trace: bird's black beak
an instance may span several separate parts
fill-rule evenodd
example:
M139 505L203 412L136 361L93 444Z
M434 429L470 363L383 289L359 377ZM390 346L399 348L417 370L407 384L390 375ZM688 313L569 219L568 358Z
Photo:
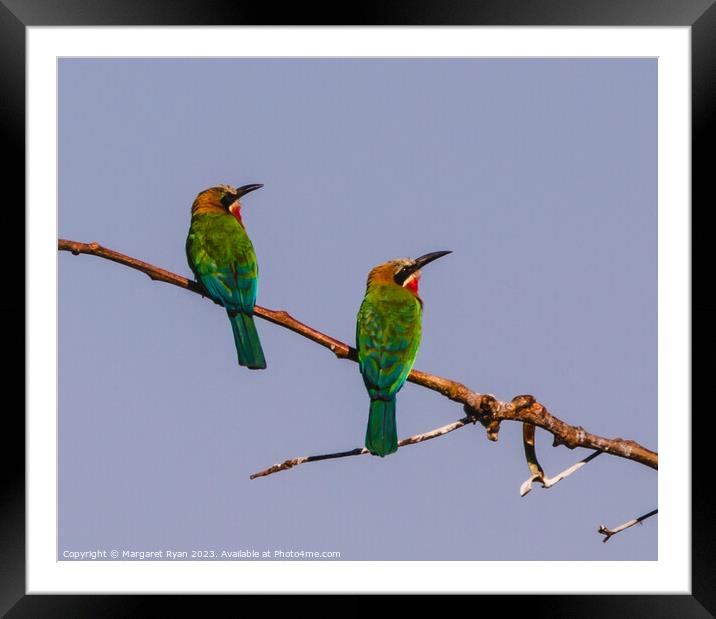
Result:
M414 260L413 263L405 266L395 275L395 282L402 286L407 279L414 273L427 264L441 257L451 253L451 251L439 251L426 254Z
M432 252L424 255L416 259L413 270L418 270L437 259L449 254L453 251L445 250L447 251L442 251Z
M265 185L261 184L249 184L237 188L235 197L238 199L247 194L261 188Z

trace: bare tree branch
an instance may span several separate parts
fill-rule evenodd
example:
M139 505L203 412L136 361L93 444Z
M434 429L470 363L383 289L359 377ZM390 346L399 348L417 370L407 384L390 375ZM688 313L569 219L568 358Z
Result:
M591 434L581 427L570 425L554 416L531 395L518 395L509 402L497 400L494 396L473 391L460 383L413 369L408 377L409 381L435 391L450 399L463 405L467 416L472 421L479 421L487 430L489 440L497 440L501 421L514 421L526 423L543 428L554 436L553 446L563 445L571 449L582 447L597 450L634 461L654 469L658 469L658 454L633 441L619 438L610 439ZM113 261L143 272L152 279L172 284L202 295L204 291L196 282L147 263L103 247L96 242L87 244L63 239L58 239L58 249L76 254L89 254ZM273 323L289 329L329 349L338 357L357 361L355 349L298 321L284 311L276 311L257 306L254 314Z
M604 525L600 525L598 531L601 534L605 536L602 541L605 543L614 535L643 521L653 516L658 513L658 509L656 509L635 519L628 521L612 530L608 528Z
M354 456L365 455L370 452L365 448L357 448L353 450L322 455L294 458L272 466L251 475L250 479L267 476L277 472L287 470L304 463ZM457 421L435 429L431 431L409 437L398 442L398 446L401 447L416 444L442 436L476 421L473 417L465 417Z

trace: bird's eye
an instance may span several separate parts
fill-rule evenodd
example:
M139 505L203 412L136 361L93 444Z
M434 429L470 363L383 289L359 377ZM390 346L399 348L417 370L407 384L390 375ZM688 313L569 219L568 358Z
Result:
M236 199L236 195L229 193L224 193L221 199L221 203L224 208L228 208Z
M394 281L398 284L402 286L405 281L410 274L406 267L400 267L396 272L394 276Z

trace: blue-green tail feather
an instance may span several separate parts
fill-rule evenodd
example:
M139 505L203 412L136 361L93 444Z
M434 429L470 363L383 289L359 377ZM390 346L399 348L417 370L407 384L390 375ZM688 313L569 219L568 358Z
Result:
M395 397L387 400L376 399L372 399L370 403L370 410L366 436L365 446L373 455L377 455L382 457L395 452L398 448L398 442L396 422L396 402Z
M266 363L259 337L256 329L253 316L250 314L242 312L228 312L231 323L238 356L238 361L240 365L248 367L250 369L266 369Z

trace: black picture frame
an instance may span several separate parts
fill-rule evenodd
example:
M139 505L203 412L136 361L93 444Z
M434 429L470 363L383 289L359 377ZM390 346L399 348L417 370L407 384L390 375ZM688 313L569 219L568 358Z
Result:
M713 118L716 107L716 8L714 0L601 0L541 0L420 0L393 2L362 1L358 7L324 3L294 3L279 7L272 3L250 3L244 0L63 0L0 0L0 114L6 162L1 168L6 198L4 222L19 220L14 204L24 203L25 152L25 43L27 27L57 25L420 25L641 26L691 26L692 43L692 311L693 329L700 329L700 338L692 338L694 354L715 341L716 303L709 298L707 285L696 286L696 267L706 264L705 236L709 226L693 226L696 215L715 203L709 152L716 140ZM19 407L6 406L3 416L5 446L18 445L18 450L3 449L2 510L0 514L0 612L9 617L88 617L131 616L160 609L165 615L177 600L185 611L206 613L206 604L223 596L153 596L25 595L25 423ZM709 493L709 432L705 424L713 412L705 408L692 416L693 489L692 494L692 595L590 595L498 596L501 613L518 612L522 606L533 616L567 617L590 616L708 617L716 615L714 509ZM14 228L5 240L6 259L15 260L12 272L7 271L2 315L5 326L25 323L24 295L17 290L17 257L23 255L22 236ZM364 595L329 600L329 612L340 615L369 614L375 604ZM18 389L24 365L7 355L5 400ZM288 599L283 602L317 611L312 596ZM700 401L703 388L692 377L693 391L691 402L684 394L684 407ZM709 373L712 364L693 364L693 369ZM13 239L20 247L10 251ZM381 602L384 612L391 605Z

